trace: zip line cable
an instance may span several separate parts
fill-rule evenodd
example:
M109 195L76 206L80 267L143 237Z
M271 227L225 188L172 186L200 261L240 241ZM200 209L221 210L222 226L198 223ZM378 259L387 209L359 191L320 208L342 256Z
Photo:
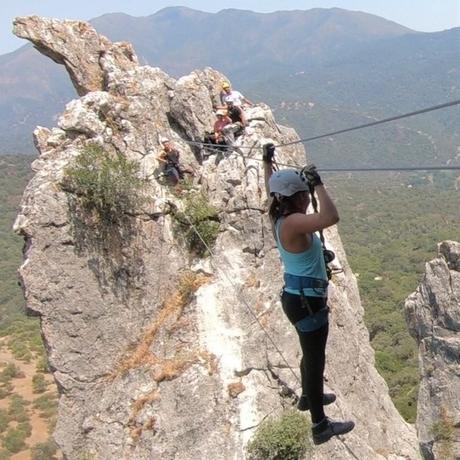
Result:
M367 168L363 167L353 168L318 168L323 172L368 172L391 171L412 171L451 170L460 170L460 166L424 166L422 167L379 167L373 168L371 167Z
M393 171L419 171L442 170L460 170L460 165L458 166L428 166L406 167L367 167L345 168L325 168L317 167L322 172L370 172ZM276 162L278 166L283 166L291 168L300 168L304 166L301 166L285 163ZM246 156L240 153L240 156L245 159L253 160L263 162L263 159Z
M369 127L421 114L454 106L460 104L460 100L453 101L419 110L365 124L299 140L291 142L275 145L275 148L310 142L315 140ZM409 171L450 170L460 170L460 166L423 166L419 167L379 167L343 168L324 168L320 170L323 172L355 172L382 171ZM294 376L297 382L300 383L299 379L275 342L245 299L241 297L239 291L230 276L223 270L221 270L225 277L236 291L242 302L256 321ZM213 259L215 255L196 228L185 214L186 219L193 230L204 245ZM190 145L194 145L204 147L208 146L215 147L215 144L193 141L182 139L182 141ZM255 145L249 146L244 145L236 147L238 150L246 148L251 149L257 148L262 150L263 146L257 147ZM264 161L262 159L246 156L239 152L241 158L259 161ZM278 165L297 168L299 166L282 163L277 163Z
M336 135L381 124L405 118L429 112L442 109L460 104L460 100L456 100L450 102L430 107L412 112L376 121L364 124L357 126L336 131L329 133L311 137L287 143L279 144L274 147L280 147L294 145L300 143L304 143L319 139Z

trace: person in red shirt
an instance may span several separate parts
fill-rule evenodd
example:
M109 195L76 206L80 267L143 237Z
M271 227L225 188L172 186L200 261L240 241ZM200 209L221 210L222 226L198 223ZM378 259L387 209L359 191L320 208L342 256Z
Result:
M225 140L222 132L225 127L226 126L232 123L232 120L228 117L227 112L227 111L223 109L219 109L216 113L217 119L214 124L214 138L215 136L216 143L220 143Z
M227 111L224 109L219 109L216 113L217 119L214 124L212 133L207 135L204 142L206 144L211 144L215 145L220 150L226 150L227 144L223 131L226 126L232 123L231 119L227 115Z

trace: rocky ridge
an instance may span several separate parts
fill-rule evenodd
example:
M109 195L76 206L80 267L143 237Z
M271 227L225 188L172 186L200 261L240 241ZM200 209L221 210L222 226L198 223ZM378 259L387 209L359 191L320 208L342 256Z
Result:
M61 394L55 438L67 459L245 459L244 446L262 419L292 404L286 388L299 390L297 368L300 351L294 331L282 314L277 296L281 285L280 264L267 221L260 148L268 139L278 143L299 139L292 129L277 125L269 108L262 103L246 111L249 125L236 150L218 161L214 155L204 160L198 147L188 143L201 140L214 121L213 109L223 75L209 67L175 80L159 69L140 65L130 45L110 42L86 23L29 17L15 19L14 33L33 42L40 52L65 65L80 97L68 104L55 129L37 128L33 134L40 157L32 164L36 173L26 189L14 229L25 237L24 264L19 268L28 308L40 316L51 368ZM307 454L310 459L419 459L415 430L403 421L391 402L385 382L376 372L356 283L335 228L326 233L329 245L334 248L342 272L334 277L330 292L331 324L327 368L327 384L338 396L337 404L327 408L330 416L353 418L358 426L343 440L334 440ZM138 162L145 184L143 192L150 199L128 215L130 226L120 230L117 250L99 252L76 237L69 208L69 194L61 187L65 169L90 143ZM193 186L204 192L219 210L221 228L212 256L201 260L192 257L173 233L172 208L182 206L181 199L150 173L158 168L159 135L169 135L181 150L181 158L197 171ZM304 148L299 145L279 149L278 157L282 163L302 164L305 160ZM187 276L192 276L197 291L177 307ZM252 311L265 328L268 336L254 319ZM284 355L280 357L269 336Z
M444 241L438 245L438 257L426 264L424 276L416 291L408 297L405 304L406 316L410 331L419 344L419 361L421 380L418 398L417 420L416 425L423 457L428 460L450 458L460 458L460 370L458 357L460 350L460 242Z

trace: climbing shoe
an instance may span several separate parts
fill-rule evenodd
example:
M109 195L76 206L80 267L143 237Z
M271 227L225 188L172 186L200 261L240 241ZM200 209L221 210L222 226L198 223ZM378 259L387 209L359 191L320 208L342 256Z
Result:
M298 411L305 411L309 410L309 405L307 397L303 394L299 399L297 406ZM332 403L336 400L336 395L331 393L327 393L323 394L323 406L328 405Z
M337 421L333 421L326 417L325 419L315 426L312 427L313 442L316 446L325 442L326 442L334 436L344 434L350 432L355 426L354 422L350 421L341 422Z

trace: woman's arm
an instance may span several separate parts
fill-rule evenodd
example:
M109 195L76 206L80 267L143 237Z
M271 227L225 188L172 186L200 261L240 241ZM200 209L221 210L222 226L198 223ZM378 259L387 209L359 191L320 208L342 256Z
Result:
M329 195L323 184L315 186L315 191L317 195L319 204L319 213L305 214L297 213L289 215L284 221L290 223L284 227L292 235L312 233L329 227L335 224L339 221L339 215L335 205Z

